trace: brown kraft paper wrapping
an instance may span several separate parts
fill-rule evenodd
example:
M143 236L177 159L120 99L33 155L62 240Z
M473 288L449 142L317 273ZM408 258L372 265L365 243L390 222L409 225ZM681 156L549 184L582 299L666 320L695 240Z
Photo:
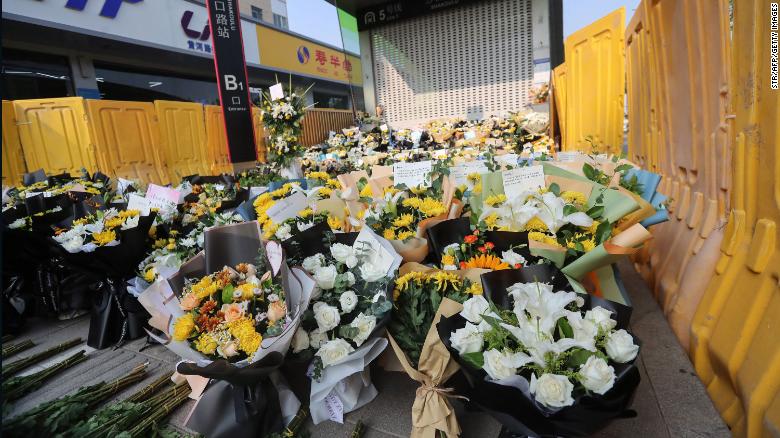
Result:
M402 367L409 377L421 384L416 393L412 409L412 425L411 438L437 438L437 431L441 431L449 437L457 437L461 431L453 408L450 403L449 398L463 398L452 393L452 389L441 386L454 374L459 370L459 365L450 357L450 353L441 341L436 329L436 325L443 315L448 317L458 313L462 310L462 305L445 297L441 303L428 332L421 354L418 369L413 369L405 354L391 335L387 333L389 341Z

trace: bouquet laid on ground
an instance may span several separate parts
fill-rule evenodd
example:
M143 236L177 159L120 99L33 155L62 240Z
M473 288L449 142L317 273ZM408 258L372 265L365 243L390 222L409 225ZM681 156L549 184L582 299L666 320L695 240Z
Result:
M445 387L449 378L458 371L459 367L451 358L438 336L435 325L442 316L452 316L461 310L461 304L470 297L482 294L481 284L452 272L435 270L415 263L407 263L401 267L400 276L396 279L393 294L393 313L388 329L388 339L403 371L420 384L412 409L412 437L432 436L436 431L442 431L448 436L458 436L460 431L454 411L449 401L449 397L457 397L450 388Z
M283 168L289 167L295 159L303 155L305 149L299 140L302 133L302 121L307 107L305 103L305 95L309 90L297 95L290 84L286 95L272 100L271 95L263 93L262 119L263 124L269 135L269 161Z
M143 335L143 327L146 314L126 289L126 280L132 277L140 261L144 258L148 248L148 233L155 219L155 212L145 216L136 210L119 210L111 208L106 210L99 210L93 214L73 220L70 228L57 230L53 239L59 249L65 263L71 270L85 273L95 283L96 293L91 314L90 329L87 344L94 348L104 348L113 343L120 344L127 339L134 339Z
M401 260L387 241L365 228L357 237L353 245L334 243L328 245L330 249L306 258L303 262L303 268L313 276L318 289L312 297L310 309L306 311L292 345L293 356L300 358L312 357L312 378L310 396L311 415L315 424L328 419L342 423L344 413L357 409L372 400L378 392L370 382L368 366L386 347L388 341L377 336L390 318L392 282ZM329 412L329 406L335 402L342 406L339 415Z
M187 426L207 436L262 436L281 429L296 413L299 403L277 376L276 371L282 363L315 284L301 269L287 267L280 247L276 242L262 243L258 222L252 222L212 228L205 231L204 251L183 264L177 273L166 280L158 280L141 294L139 300L152 316L148 324L164 333L161 343L185 360L176 367L181 374L197 375L216 380L203 394L190 415Z
M624 415L639 381L639 373L633 362L639 350L633 338L626 330L630 308L591 296L562 291L563 275L548 266L539 265L519 270L496 272L482 278L487 296L475 296L466 301L460 314L442 320L438 325L439 335L471 379L472 386L462 389L471 402L492 414L513 432L527 435L584 436L596 432L612 419Z

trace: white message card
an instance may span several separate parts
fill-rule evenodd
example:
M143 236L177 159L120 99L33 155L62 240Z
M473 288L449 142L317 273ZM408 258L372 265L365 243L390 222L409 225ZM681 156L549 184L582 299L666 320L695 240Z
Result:
M393 175L394 185L398 186L404 184L409 188L421 186L429 187L431 184L432 162L431 160L412 163L395 163L393 166Z
M504 191L508 198L526 191L533 191L545 186L545 181L543 168L540 164L535 166L523 167L502 171L502 175Z
M304 193L296 192L290 196L281 200L279 200L271 207L267 211L268 216L274 223L279 224L290 218L297 216L300 211L308 207L308 202Z

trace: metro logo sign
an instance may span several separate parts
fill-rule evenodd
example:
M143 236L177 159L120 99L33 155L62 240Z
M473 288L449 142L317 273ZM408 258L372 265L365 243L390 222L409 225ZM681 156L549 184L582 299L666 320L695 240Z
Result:
M104 0L103 6L100 12L101 16L114 19L117 16L121 5L125 2L133 4L140 2L144 0ZM83 11L87 4L88 0L68 0L65 6L66 8Z

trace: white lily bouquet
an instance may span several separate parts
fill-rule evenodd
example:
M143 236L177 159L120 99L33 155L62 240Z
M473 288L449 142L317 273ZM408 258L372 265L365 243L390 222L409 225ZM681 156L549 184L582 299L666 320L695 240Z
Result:
M310 402L311 415L315 424L327 419L343 422L343 414L359 408L373 399L378 393L369 380L368 365L387 347L387 339L377 336L383 326L388 322L392 306L391 293L395 276L401 260L391 244L368 229L363 229L357 236L353 245L335 243L329 244L329 250L304 258L303 267L314 279L318 288L312 296L310 309L305 312L292 344L293 357L312 358ZM340 406L334 413L333 405Z
M460 314L442 320L438 327L440 336L474 383L474 387L463 391L471 401L491 413L502 413L499 417L513 431L533 435L576 436L593 433L611 419L623 414L639 381L638 371L633 364L639 350L631 334L625 330L630 312L628 307L592 296L562 290L566 282L562 273L547 265L537 265L512 271L497 271L483 276L483 285L491 300L477 294L466 301Z

